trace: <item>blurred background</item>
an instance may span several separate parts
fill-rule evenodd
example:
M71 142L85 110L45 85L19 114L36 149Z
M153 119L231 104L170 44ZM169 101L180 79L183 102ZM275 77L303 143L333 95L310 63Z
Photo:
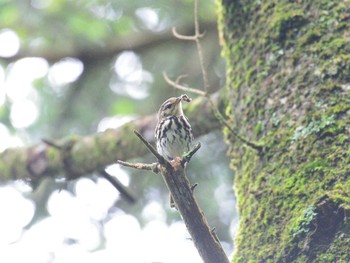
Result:
M43 138L58 139L74 134L82 136L118 127L128 121L157 112L162 102L169 97L182 94L166 84L162 76L164 70L172 80L183 74L188 75L183 81L195 88L202 88L202 78L194 43L175 39L171 34L171 28L175 26L180 34L193 34L193 2L186 0L168 1L162 0L132 1L78 0L0 0L0 152L11 147L25 147L37 143ZM0 186L0 262L92 262L201 262L177 211L169 208L169 195L160 175L121 168L116 164L106 169L128 187L137 200L133 203L128 202L106 180L95 174L88 174L82 178L68 182L57 179L45 179L35 188L24 182L10 182ZM228 256L233 252L233 237L238 221L232 187L234 174L229 168L223 136L220 131L214 131L198 139L204 145L188 166L188 175L192 183L198 183L195 194L212 228L214 226ZM202 31L207 32L202 42L210 84L210 92L215 92L224 86L225 69L218 42L215 5L214 0L199 1L199 19ZM153 162L152 156L142 156L136 161Z

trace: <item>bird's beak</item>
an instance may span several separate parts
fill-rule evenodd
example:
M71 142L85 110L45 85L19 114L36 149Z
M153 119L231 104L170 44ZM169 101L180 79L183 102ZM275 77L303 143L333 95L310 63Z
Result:
M178 97L177 97L175 101L175 103L176 105L180 103L182 99L182 96Z

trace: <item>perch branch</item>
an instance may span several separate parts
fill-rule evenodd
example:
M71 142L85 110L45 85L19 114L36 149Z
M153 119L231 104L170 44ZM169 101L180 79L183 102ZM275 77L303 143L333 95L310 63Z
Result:
M154 164L132 164L121 161L118 161L119 164L138 169L148 170L152 170L151 167L158 167L178 209L192 239L204 263L230 263L215 233L210 228L206 219L193 194L194 187L191 187L190 183L185 174L185 163L189 161L193 155L197 152L200 147L200 142L193 149L182 158L176 158L172 162L165 161L164 163ZM152 145L143 138L141 134L136 131L133 131L137 136L154 155L156 156L159 161L165 158L159 158L159 154L155 150Z
M134 130L134 132L138 138L142 141L151 153L156 157L160 164L164 164L169 165L169 163L163 156L159 154L155 148L144 138L143 137L137 130Z

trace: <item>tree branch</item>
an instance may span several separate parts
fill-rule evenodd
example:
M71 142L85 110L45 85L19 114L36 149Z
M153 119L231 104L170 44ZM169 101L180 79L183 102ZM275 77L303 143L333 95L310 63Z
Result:
M145 139L142 136L137 130L134 130L134 132L139 139L143 142L151 153L156 157L159 162L159 163L168 165L168 161L161 155L160 155L154 147Z
M167 72L162 72L164 78L167 83L173 87L177 89L193 93L198 95L205 96L206 96L206 93L198 89L187 87L183 86L178 83L180 81L178 80L184 77L182 76L178 77L176 82L172 81L168 76L166 73Z
M156 116L152 115L141 119L130 122L116 129L109 129L103 132L82 137L72 136L58 140L48 140L29 147L17 148L10 148L0 153L0 182L21 179L32 181L36 181L43 177L62 175L69 179L76 178L94 172L103 170L106 166L115 163L115 160L120 159L125 160L145 155L147 152L145 148L140 146L132 135L134 130L139 130L149 141L153 142L154 138L154 130L156 123ZM188 105L186 110L188 118L191 119L192 128L196 137L200 136L220 127L207 102L202 98L198 98Z
M193 189L189 182L189 181L185 174L185 163L189 161L193 155L197 152L200 147L200 142L183 158L176 158L170 162L167 161L163 164L159 163L159 169L168 188L174 200L184 222L200 255L205 263L230 263L215 233L210 228L208 223L193 194ZM154 149L142 136L142 135L136 132L136 134L139 138L154 155L159 161L159 154ZM135 165L119 161L118 163L127 165L125 166L146 170L143 168L155 165L153 164L149 165L145 164L140 165L140 164Z
M123 198L125 198L128 202L133 203L137 202L136 201L136 197L131 193L129 189L125 186L115 177L111 175L107 172L105 170L101 170L100 173L100 175L104 178L116 188Z

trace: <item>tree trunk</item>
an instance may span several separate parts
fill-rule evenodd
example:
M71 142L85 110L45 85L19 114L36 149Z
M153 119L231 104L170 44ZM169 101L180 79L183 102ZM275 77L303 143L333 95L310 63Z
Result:
M235 184L240 220L239 230L235 242L234 262L350 262L350 224L349 220L350 198L350 46L350 4L349 0L330 1L326 0L266 1L240 1L218 0L219 22L223 51L227 64L226 113L233 127L248 139L262 144L265 148L259 152L243 144L226 129L225 134L230 147L231 166L236 172Z

